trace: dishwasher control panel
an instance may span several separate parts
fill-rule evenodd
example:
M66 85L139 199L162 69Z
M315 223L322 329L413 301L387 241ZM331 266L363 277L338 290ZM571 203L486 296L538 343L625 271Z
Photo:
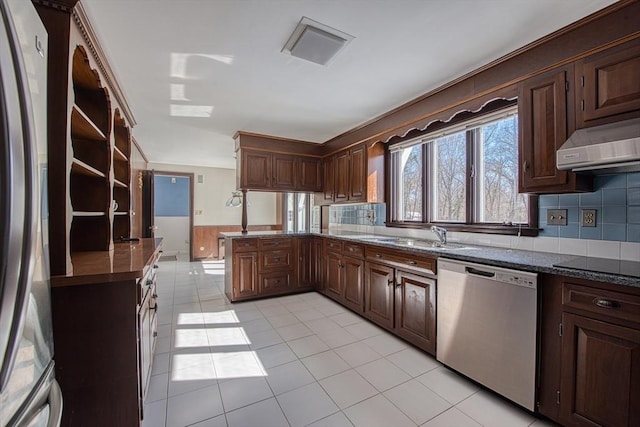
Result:
M498 272L496 274L496 280L515 285L527 287L535 289L536 287L536 278L528 275L517 275L508 273Z

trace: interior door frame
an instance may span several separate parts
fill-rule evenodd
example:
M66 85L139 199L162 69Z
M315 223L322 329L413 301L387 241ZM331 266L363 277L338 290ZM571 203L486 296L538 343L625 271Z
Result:
M194 229L194 173L163 171L153 170L154 177L161 176L168 176L185 177L189 178L189 248L189 258L190 262L194 262L193 253ZM153 194L153 198L155 201L155 181L154 179ZM153 221L155 226L155 211Z

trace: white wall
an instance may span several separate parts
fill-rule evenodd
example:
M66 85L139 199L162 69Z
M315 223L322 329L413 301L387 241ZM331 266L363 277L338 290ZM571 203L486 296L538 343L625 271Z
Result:
M155 224L157 228L154 236L163 238L163 255L185 255L188 259L189 253L189 217L155 217Z
M148 163L148 169L164 172L194 173L194 225L241 225L241 208L226 208L225 203L236 188L236 169L211 168L157 163ZM248 225L268 225L278 223L276 197L276 193L254 192L247 192L247 198L249 202L248 211ZM197 179L199 174L204 176L204 184L198 184ZM203 212L196 215L197 211Z

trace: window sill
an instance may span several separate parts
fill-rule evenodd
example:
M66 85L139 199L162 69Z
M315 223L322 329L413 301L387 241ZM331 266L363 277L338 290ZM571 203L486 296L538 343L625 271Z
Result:
M530 237L536 237L541 229L527 226L519 226L494 224L473 224L445 223L432 223L410 222L386 222L385 227L424 229L429 230L433 224L447 229L447 231L460 232L470 232L487 234L518 235Z

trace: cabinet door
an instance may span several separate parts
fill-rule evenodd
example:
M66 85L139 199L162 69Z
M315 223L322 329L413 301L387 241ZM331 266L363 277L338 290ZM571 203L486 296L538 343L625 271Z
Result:
M635 41L636 46L608 50L590 57L578 63L577 71L580 78L580 84L582 91L582 97L579 97L580 107L578 114L578 123L579 127L590 126L592 121L626 113L639 112L635 116L640 115L640 45ZM596 124L615 121L615 117L608 120L599 120Z
M522 85L518 104L520 131L519 139L520 175L520 185L519 192L529 192L549 188L555 188L569 183L568 172L558 170L556 166L556 150L567 140L567 117L566 72L564 69L525 81Z
M149 298L145 298L145 299L139 310L139 351L140 357L139 361L140 365L140 389L142 401L146 398L147 388L150 380L152 355L151 350L152 344L151 340L152 336L151 325L151 312L149 304Z
M393 328L394 320L394 305L393 301L394 293L394 268L380 264L367 262L365 269L364 315L374 322L384 327L389 329Z
M333 157L328 157L323 160L323 202L334 202L335 186L335 165Z
M560 403L561 421L565 425L588 426L606 425L611 426L625 426L640 425L640 331L611 324L572 314L564 313L563 318L564 331L562 353L562 369Z
M258 256L257 252L241 252L233 254L233 294L234 300L244 298L253 297L258 295L257 272Z
M367 200L367 182L366 145L364 144L350 150L349 173L349 200L354 202Z
M314 267L315 261L313 254L314 244L315 240L312 238L298 238L298 255L297 282L296 287L301 288L310 287L315 285L315 271Z
M272 154L268 153L247 151L243 149L242 154L242 161L240 167L241 179L240 184L240 188L245 189L266 189L271 188L272 164Z
M322 238L313 238L313 247L311 259L312 259L313 277L313 284L321 293L323 286L323 268L324 264L323 249L323 243L324 243Z
M315 158L300 157L297 161L297 183L296 190L300 191L300 190L304 191L315 192L322 191L322 182L320 160Z
M273 174L271 186L272 188L282 190L296 190L295 173L295 169L296 160L294 156L277 154L274 154L272 167L273 169Z
M344 291L344 305L360 314L363 310L363 295L364 265L364 261L360 259L349 257L343 257L342 263Z
M326 295L338 300L342 301L343 295L342 272L341 254L334 252L327 252L325 257L326 267L324 278L325 280L325 285L324 287Z
M396 274L395 319L395 332L408 341L430 353L435 355L435 324L436 284L435 280L404 271L398 270Z
M349 156L348 149L335 155L334 160L335 182L334 201L336 202L343 201L347 201L349 196Z

